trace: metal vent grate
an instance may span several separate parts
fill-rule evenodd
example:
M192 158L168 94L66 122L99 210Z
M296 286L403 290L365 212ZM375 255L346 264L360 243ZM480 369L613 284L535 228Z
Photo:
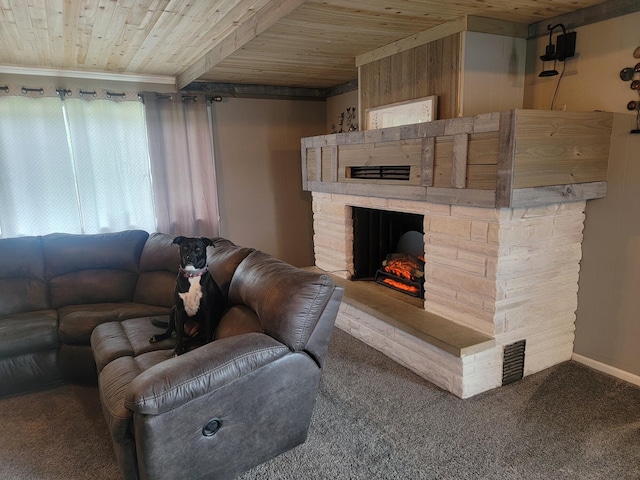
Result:
M410 178L410 166L353 166L348 168L347 177L357 179L366 179L389 180L403 180L408 181Z
M526 342L526 340L522 340L508 345L505 345L503 355L503 367L502 384L503 386L523 379Z

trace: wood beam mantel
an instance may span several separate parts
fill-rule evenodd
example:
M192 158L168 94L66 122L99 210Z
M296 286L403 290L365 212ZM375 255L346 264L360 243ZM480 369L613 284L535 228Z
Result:
M301 143L303 189L314 192L415 201L494 208L508 208L578 201L603 197L606 193L607 169L611 146L613 115L609 112L573 112L515 109L507 111L376 129L302 138ZM405 178L377 175L373 172L366 177L352 176L352 167L409 167L409 175Z
M225 34L221 35L215 46L202 57L177 76L177 88L181 89L201 76L243 46L270 27L283 17L287 15L303 4L306 0L271 0L267 1L241 0L236 5L227 15L228 20Z

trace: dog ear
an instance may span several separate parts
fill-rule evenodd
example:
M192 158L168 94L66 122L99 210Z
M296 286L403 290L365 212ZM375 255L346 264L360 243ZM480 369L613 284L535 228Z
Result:
M185 239L185 237L183 236L179 236L174 238L172 244L176 244L180 245Z
M204 237L201 238L203 239L201 239L205 246L212 246L214 245L212 240L208 238Z

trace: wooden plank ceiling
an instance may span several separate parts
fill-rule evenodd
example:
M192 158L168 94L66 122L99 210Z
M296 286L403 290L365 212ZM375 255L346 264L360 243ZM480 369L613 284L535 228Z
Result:
M529 24L601 3L601 0L404 0L49 0L0 0L0 67L40 68L99 73L172 76L180 89L193 81L317 88L328 88L357 79L355 57L380 47L466 15L480 16Z

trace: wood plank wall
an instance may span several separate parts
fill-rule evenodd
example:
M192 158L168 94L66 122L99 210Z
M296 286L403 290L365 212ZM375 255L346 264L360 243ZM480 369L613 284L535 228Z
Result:
M438 119L456 118L460 112L459 97L459 76L461 68L461 34L457 33L429 43L359 66L360 109L361 115L369 108L434 95L438 95ZM360 123L364 125L364 118L360 118Z

